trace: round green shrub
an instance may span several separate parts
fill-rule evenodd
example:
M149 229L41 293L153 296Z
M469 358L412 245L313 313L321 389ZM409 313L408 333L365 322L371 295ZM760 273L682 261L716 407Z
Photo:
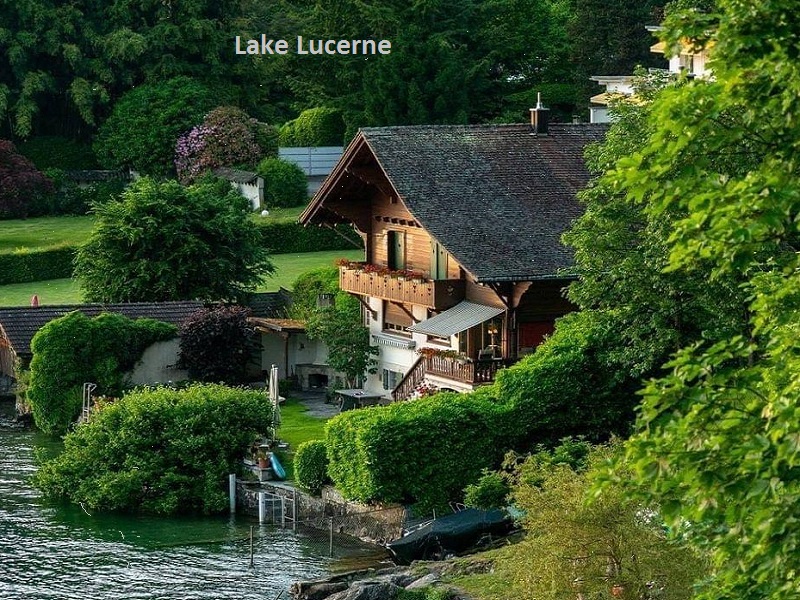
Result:
M328 463L326 444L324 440L312 440L300 444L295 455L294 462L295 479L299 486L313 494L319 494L323 486L331 481L327 473Z
M279 132L279 140L282 146L294 146L299 147L338 146L342 145L346 127L341 111L331 108L319 107L303 111L297 118L284 125Z
M491 471L485 470L482 476L476 483L468 485L465 489L465 504L469 507L485 510L503 507L507 504L507 497L510 492L510 487L506 479L502 473L495 471Z
M307 202L308 198L306 177L302 169L293 163L277 158L267 158L258 165L257 173L264 179L264 192L265 204L269 207L291 207L303 205Z
M118 168L131 167L142 173L163 176L175 172L173 163L176 141L181 134L201 122L205 114L223 100L218 92L195 80L182 76L168 80L143 84L132 89L123 95L116 103L109 118L100 126L94 145L94 150L101 164L107 168Z

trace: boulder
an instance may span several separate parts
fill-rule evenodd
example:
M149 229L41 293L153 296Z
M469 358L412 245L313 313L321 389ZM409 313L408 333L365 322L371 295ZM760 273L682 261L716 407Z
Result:
M406 585L404 589L411 590L418 589L428 587L435 584L440 581L439 576L435 573L430 573Z
M324 582L314 583L297 593L293 593L293 597L299 600L324 600L335 593L348 589L348 583L340 581L338 582Z
M349 589L336 593L328 598L328 600L395 600L402 589L402 588L391 583L387 582L381 582L369 581L367 582L357 582L352 584Z

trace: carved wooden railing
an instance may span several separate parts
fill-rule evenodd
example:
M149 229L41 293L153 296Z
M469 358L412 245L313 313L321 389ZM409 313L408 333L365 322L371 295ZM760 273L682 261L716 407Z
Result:
M405 400L409 398L417 387L423 381L425 374L425 365L423 357L419 357L417 360L392 392L392 400L395 401Z
M360 295L380 298L400 303L423 305L438 310L443 310L454 306L465 297L465 280L445 280L411 279L396 277L345 267L340 267L340 286L342 290Z
M430 374L469 384L491 383L500 369L511 365L514 361L510 359L488 360L469 362L462 359L438 356L425 357L425 371Z

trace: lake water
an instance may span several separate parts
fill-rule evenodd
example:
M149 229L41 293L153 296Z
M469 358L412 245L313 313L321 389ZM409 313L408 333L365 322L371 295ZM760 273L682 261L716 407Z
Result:
M53 444L38 433L0 429L0 600L124 599L274 599L294 581L314 578L342 566L342 554L360 560L365 550L338 548L339 559L328 558L328 540L325 532L296 534L288 530L259 525L250 517L172 518L87 513L79 507L48 505L26 481L35 470L34 446ZM255 527L254 567L250 568L250 528ZM376 560L367 551L367 562Z

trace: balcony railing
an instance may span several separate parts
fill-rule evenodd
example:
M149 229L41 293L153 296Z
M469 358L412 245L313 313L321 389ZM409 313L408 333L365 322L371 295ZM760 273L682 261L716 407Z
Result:
M424 357L425 373L469 384L476 384L491 383L500 369L511 365L514 361L510 359L504 359L482 360L471 362L461 359L439 356Z
M447 280L409 279L373 273L346 267L340 267L340 285L341 289L354 294L379 298L400 303L422 305L437 310L444 310L453 306L465 298L465 280Z

